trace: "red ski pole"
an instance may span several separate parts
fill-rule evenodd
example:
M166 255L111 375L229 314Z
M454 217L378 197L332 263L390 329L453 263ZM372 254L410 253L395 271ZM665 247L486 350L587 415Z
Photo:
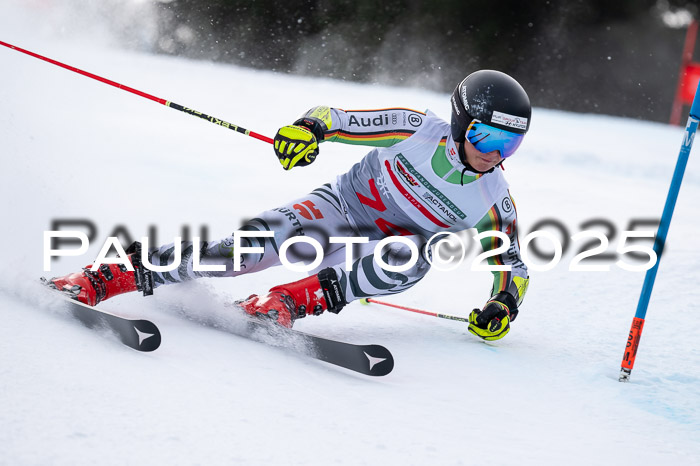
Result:
M215 124L263 141L272 144L273 140L268 137L208 115L193 109L185 107L181 105L152 95L99 76L66 64L21 48L5 42L0 41L1 45L71 71L134 94L148 99L166 106L183 112L206 120Z
M385 306L412 312L445 319L463 322L468 322L468 318L461 317L431 312L403 306L398 305L374 299L375 298L364 298L359 301L363 304L373 303Z

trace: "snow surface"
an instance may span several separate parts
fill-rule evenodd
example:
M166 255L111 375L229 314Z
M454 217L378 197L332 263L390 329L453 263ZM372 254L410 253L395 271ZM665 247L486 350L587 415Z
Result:
M240 135L2 47L0 51L0 136L3 168L0 175L3 227L0 273L0 464L700 464L700 342L697 232L700 227L700 158L691 156L652 299L631 383L617 382L620 362L644 275L612 266L609 272L570 272L567 267L581 243L575 243L553 271L532 273L530 291L509 336L490 345L471 336L463 324L376 306L350 305L339 314L299 320L298 329L348 342L385 344L397 359L394 372L385 378L370 378L256 343L198 323L203 320L222 326L239 318L225 310L224 303L299 277L280 268L234 279L211 279L159 289L151 299L130 294L104 303L105 310L156 321L163 335L162 347L150 355L131 351L111 337L91 332L52 308L52 298L36 283L39 276L73 272L94 259L105 238L121 225L136 239L156 225L160 242L170 241L187 224L195 235L206 224L211 239L227 235L245 219L308 192L358 161L366 151L360 147L324 143L318 161L308 168L284 172L265 143ZM619 234L635 218L659 218L683 133L680 128L608 117L534 109L532 128L517 156L505 164L523 233L542 218L557 218L574 234L587 219L600 218L611 220ZM0 39L268 135L314 104L326 104L343 108L413 107L449 117L448 94L299 77L124 51L100 41L81 41L31 25L5 4L0 13ZM387 300L404 305L462 315L485 301L490 289L490 273L469 271L470 260L456 272L431 272L417 287ZM91 219L99 230L86 255L53 261L51 273L43 272L42 235L55 219Z

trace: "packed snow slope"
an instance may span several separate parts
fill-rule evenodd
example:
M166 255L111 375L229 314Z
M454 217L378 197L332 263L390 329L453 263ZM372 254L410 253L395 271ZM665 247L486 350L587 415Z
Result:
M70 273L93 260L107 237L117 230L139 239L155 226L159 243L172 241L186 224L194 236L205 224L210 239L229 235L246 218L299 197L351 167L367 152L362 147L325 143L314 165L285 173L268 145L2 47L0 51L0 126L2 225L0 276L0 464L533 464L700 464L700 301L697 242L700 225L700 156L692 154L663 257L631 383L617 382L620 361L645 274L621 270L612 258L594 263L610 265L608 272L572 272L568 267L585 240L573 241L554 270L532 271L530 291L508 337L488 345L469 334L465 324L375 306L349 305L339 314L303 319L297 329L350 342L383 344L393 352L397 364L391 375L373 379L257 343L199 323L205 321L221 326L240 318L224 308L226 302L300 277L281 268L235 279L211 279L158 289L150 299L131 294L103 303L107 311L153 320L164 334L162 347L150 355L129 350L110 336L89 331L53 307L53 298L37 285L38 276ZM573 236L591 219L608 220L616 231L607 252L613 252L631 220L659 218L683 134L680 128L608 117L534 109L532 128L518 154L504 165L519 212L521 238L543 219L558 219ZM6 20L0 39L270 136L312 105L323 104L349 109L397 106L431 110L449 119L449 95L271 73L124 51L91 43L43 39ZM433 271L410 291L387 299L400 304L463 316L489 298L491 274L470 270L474 247L464 265L452 272ZM50 272L43 272L43 232L68 219L93 221L97 234L85 256L53 260ZM542 229L561 235L550 225Z

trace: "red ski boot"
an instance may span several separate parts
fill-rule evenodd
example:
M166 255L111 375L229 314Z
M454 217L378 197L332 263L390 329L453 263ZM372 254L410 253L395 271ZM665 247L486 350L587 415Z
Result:
M263 297L252 295L245 300L236 302L247 314L259 317L266 317L284 327L291 328L295 320L304 317L308 314L319 315L326 310L337 314L346 304L334 269L327 268L314 275L295 282L276 286L270 289L268 294Z
M73 273L63 277L55 277L49 280L42 279L50 286L67 294L85 304L93 306L105 300L117 295L133 291L143 291L144 296L153 294L153 283L150 271L144 268L140 262L141 254L140 243L134 243L127 249L128 257L135 271L130 273L123 264L102 264L96 272L90 270L91 265L85 267L81 272Z

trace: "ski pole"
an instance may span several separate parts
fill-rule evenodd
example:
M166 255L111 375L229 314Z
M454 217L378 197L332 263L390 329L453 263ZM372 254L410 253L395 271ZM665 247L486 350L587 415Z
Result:
M468 323L468 318L461 317L450 315L431 312L398 305L374 299L375 298L364 298L360 300L361 304L368 304L373 303L385 306L399 309L412 312L426 315L440 318Z
M2 41L0 41L1 45L71 71L134 94L151 100L166 106L203 119L215 124L232 130L271 144L274 143L272 139L266 136L262 135L195 110L181 105L152 95L99 76L41 55L35 53Z
M620 383L629 381L634 365L651 294L664 247L671 220L689 156L700 119L700 100L698 96L700 92L700 82L691 106L679 154L672 178L656 237L653 249L657 256L657 260L653 267L647 270L635 316L632 322L625 351L623 356L619 378Z

